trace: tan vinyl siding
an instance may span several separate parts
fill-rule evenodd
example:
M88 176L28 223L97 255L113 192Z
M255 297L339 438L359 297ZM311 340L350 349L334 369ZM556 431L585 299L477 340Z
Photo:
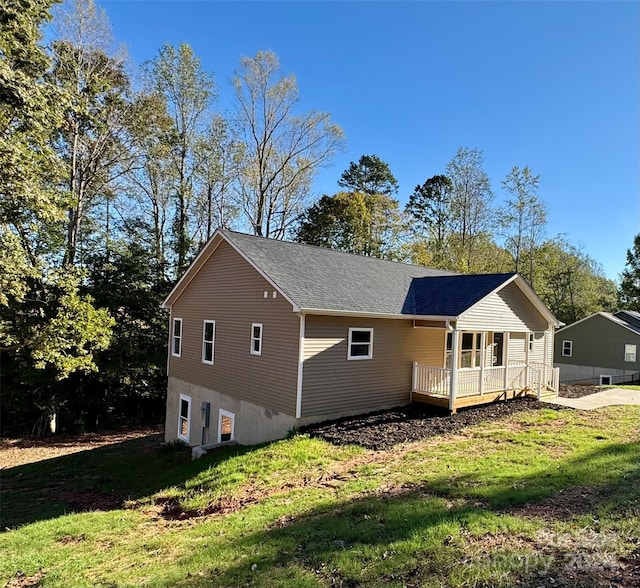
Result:
M435 366L443 366L444 357L445 331L438 329L414 328L412 320L372 319L318 316L308 315L306 319L304 353L304 374L302 396L302 417L372 411L381 407L407 404L410 398L412 367L414 361ZM348 335L350 327L374 328L373 358L369 360L347 360Z
M273 299L273 287L227 243L223 241L172 306L172 317L183 318L181 358L169 356L169 376L186 382L289 414L295 414L298 364L299 318L293 313L291 304L279 294ZM214 365L202 364L203 320L215 320ZM252 323L263 323L262 354L253 356L250 352Z
M502 289L488 296L461 315L457 325L460 330L478 330L511 331L523 332L528 331L543 331L547 329L548 325L545 319L516 284L512 282Z

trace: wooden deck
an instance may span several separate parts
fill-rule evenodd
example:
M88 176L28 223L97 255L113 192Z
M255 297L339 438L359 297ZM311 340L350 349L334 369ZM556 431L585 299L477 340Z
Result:
M451 413L455 413L460 408L485 404L501 400L506 400L528 396L537 398L537 394L531 390L521 389L488 393L481 395L472 395L456 398L454 402L454 407ZM441 395L430 395L427 393L413 392L412 397L412 401L449 408L449 398Z

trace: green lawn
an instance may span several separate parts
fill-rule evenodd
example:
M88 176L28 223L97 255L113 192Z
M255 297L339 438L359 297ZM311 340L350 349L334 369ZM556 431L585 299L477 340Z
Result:
M175 448L161 449L142 439L7 470L2 475L2 524L13 528L0 535L0 584L72 587L177 586L496 586L537 585L592 586L620 585L632 571L621 558L631 559L640 542L639 407L626 406L588 412L545 410L525 412L389 451L374 452L355 447L340 448L303 436L252 448L228 448L192 462L187 453ZM65 514L70 502L87 503L91 495L103 501L102 510ZM125 497L125 509L112 506Z

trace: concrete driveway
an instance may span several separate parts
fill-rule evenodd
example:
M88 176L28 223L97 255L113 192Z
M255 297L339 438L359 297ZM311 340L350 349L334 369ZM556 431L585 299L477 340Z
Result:
M616 388L612 388L580 398L564 398L560 397L556 398L544 399L541 401L583 410L590 410L612 405L640 405L640 390L635 390Z

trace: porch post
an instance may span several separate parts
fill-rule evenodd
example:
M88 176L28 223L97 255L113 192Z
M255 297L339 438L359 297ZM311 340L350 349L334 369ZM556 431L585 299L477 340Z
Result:
M525 341L525 387L528 388L530 382L529 373L530 375L529 367L530 345L530 332L527 331Z
M482 330L480 337L480 347L481 351L480 358L480 395L483 395L484 391L484 377L486 358L486 332Z
M450 380L449 409L451 412L455 412L455 403L457 384L457 378L458 334L458 330L452 330L451 369Z
M548 335L549 331L548 330L544 332L544 349L543 354L544 352L543 361L543 382L546 387L548 383L547 372L547 365L548 343Z
M505 369L504 376L504 390L506 394L508 384L509 357L509 332L504 332L503 345L504 350L503 353Z

